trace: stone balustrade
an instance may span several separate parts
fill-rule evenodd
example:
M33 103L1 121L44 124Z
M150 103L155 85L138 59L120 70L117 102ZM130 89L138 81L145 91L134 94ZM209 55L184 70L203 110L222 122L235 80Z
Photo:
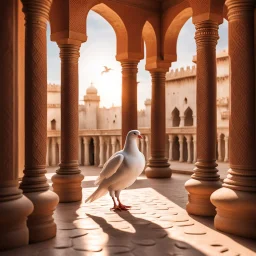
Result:
M79 130L79 165L86 166L92 165L102 167L110 156L121 149L121 132L120 128L115 130ZM196 163L196 128L191 126L192 127L178 127L166 128L166 156L169 161L177 161L191 163ZM60 131L56 130L48 130L47 151L47 166L55 166L59 164L60 160L60 150L61 146ZM228 162L228 129L223 127L218 127L217 146L217 158L219 162L221 161ZM140 150L145 156L146 161L148 161L150 156L150 128L142 128L141 131L143 138L137 142Z

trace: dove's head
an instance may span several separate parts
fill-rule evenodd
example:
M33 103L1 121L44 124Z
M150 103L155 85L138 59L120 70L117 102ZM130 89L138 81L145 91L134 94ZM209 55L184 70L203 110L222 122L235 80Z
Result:
M136 130L133 130L129 131L127 135L127 139L133 139L140 138L141 140L142 137L140 131Z

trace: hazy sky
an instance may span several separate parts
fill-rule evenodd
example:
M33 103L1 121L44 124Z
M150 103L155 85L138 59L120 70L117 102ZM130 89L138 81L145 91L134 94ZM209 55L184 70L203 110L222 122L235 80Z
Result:
M82 99L87 87L89 87L91 82L93 82L101 98L101 102L100 106L111 107L112 105L121 106L121 64L115 60L116 50L116 39L114 30L106 20L96 13L91 10L88 15L87 26L87 34L88 38L86 42L82 44L80 51L79 68L79 99ZM196 47L194 37L195 29L190 18L183 27L179 35L177 49L178 61L172 64L171 68L179 68L183 66L190 66L194 64L191 61L196 52ZM50 41L50 29L48 25L47 35L48 75L48 82L53 83L60 84L60 68L59 49L56 43ZM144 102L146 98L151 98L151 80L149 72L145 70L145 60L141 60L138 66L138 81L140 81L138 88L138 108L140 109L144 108ZM217 52L227 48L228 42L228 25L226 20L220 27L219 32L220 38L217 47ZM114 70L101 76L101 71L103 71L105 65L114 69Z

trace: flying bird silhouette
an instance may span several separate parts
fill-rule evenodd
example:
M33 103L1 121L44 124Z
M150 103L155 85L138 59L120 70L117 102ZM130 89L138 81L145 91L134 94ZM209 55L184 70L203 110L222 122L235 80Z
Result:
M141 81L137 81L137 86L140 82Z
M114 69L109 68L106 66L104 66L105 70L101 72L101 75L103 75L104 73L108 73L111 69L112 70Z

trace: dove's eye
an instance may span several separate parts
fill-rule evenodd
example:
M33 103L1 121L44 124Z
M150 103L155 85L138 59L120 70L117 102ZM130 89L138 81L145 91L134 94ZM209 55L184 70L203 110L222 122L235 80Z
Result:
M133 134L136 135L136 133Z

